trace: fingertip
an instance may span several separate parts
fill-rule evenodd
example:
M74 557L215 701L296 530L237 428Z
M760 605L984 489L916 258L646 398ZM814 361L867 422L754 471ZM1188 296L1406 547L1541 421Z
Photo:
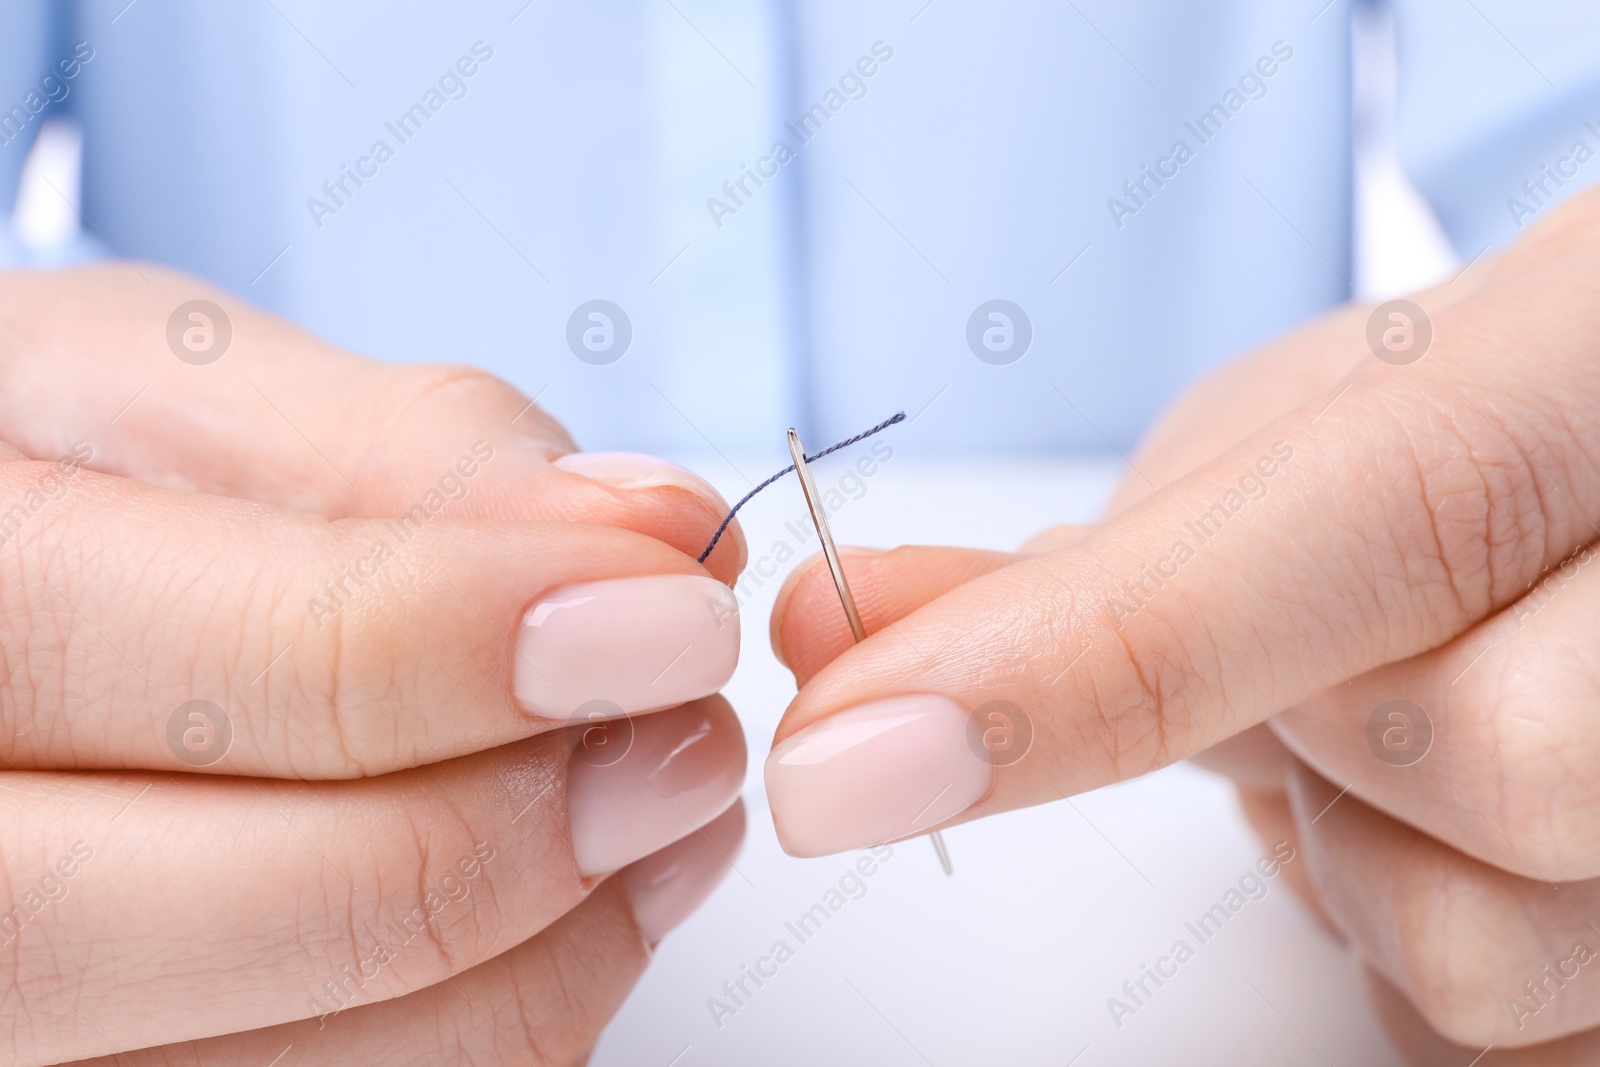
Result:
M641 934L652 948L702 905L732 869L743 844L747 821L743 799L737 799L726 811L691 835L627 867L618 877L632 908Z
M786 667L794 670L785 652L784 624L795 596L805 584L807 603L814 594L808 580L826 581L826 594L838 602L837 589L824 568L825 556L818 551L796 566L785 579L778 592L769 619L769 638L775 657ZM845 545L837 548L848 581L853 589L860 569L857 565L860 561L887 554L887 550L858 546ZM840 607L840 619L844 618Z
M697 835L737 803L746 775L748 752L741 724L729 704L721 698L709 698L674 709L583 729L568 761L568 821L574 861L582 877L594 877L625 868Z
M727 514L729 507L722 495L707 481L686 468L661 458L640 453L622 452L572 452L553 459L552 466L622 489L677 488L690 493L720 519Z
M691 471L658 457L625 452L575 452L553 458L548 469L571 487L571 501L566 509L572 521L612 523L656 537L700 562L710 574L732 587L748 560L747 540L737 519L728 524L707 554L707 547L729 511L725 498L708 482Z
M841 560L864 627L869 635L892 625L958 586L1019 559L1011 553L946 547L902 546L889 550L840 547ZM770 630L775 652L801 685L856 643L832 581L818 556L796 568L785 584L774 607Z

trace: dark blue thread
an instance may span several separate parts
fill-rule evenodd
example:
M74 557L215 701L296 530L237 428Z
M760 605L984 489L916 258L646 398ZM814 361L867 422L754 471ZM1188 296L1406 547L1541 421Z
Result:
M703 563L711 553L741 508L757 494L787 474L795 470L794 464L790 464L760 483L735 504L721 523L705 550L698 558L698 562ZM861 433L805 457L808 464L839 450L859 442L905 420L906 416L902 410L883 422Z

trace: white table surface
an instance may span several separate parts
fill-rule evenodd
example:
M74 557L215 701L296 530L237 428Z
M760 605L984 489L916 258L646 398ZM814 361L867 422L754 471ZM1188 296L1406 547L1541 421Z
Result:
M1376 1027L1347 952L1316 925L1280 878L1203 945L1184 928L1218 901L1262 854L1224 782L1186 764L1075 798L947 830L957 874L947 880L926 841L904 842L854 899L803 945L785 930L852 866L856 854L811 860L790 859L776 844L762 784L760 764L795 685L769 651L769 606L792 561L749 594L742 607L744 654L727 694L743 719L752 754L746 789L750 828L736 868L701 910L670 936L594 1053L593 1067L685 1067L846 1064L918 1067L1108 1067L1114 1065L1385 1067L1402 1063ZM1092 519L1117 473L1102 460L932 464L896 454L831 521L841 544L944 543L1010 549L1045 524ZM769 489L741 514L755 561L809 521L792 477ZM1196 951L1135 1015L1115 1023L1106 1002L1181 937ZM716 1025L707 1002L781 938L796 951L735 1015ZM734 499L775 467L774 457L708 457L695 464ZM816 467L821 486L835 485L846 464L828 458Z

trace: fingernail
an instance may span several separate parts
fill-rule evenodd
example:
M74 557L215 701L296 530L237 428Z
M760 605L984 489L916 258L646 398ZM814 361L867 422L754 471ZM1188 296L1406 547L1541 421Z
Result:
M742 729L726 702L714 701L660 714L591 727L569 761L568 808L573 851L580 872L586 877L614 871L666 847L714 820L734 802L742 785L746 758ZM589 744L589 732L603 730L609 737L601 744Z
M719 517L727 513L727 501L703 478L682 467L660 458L643 454L623 452L578 452L565 455L553 461L553 466L623 489L670 487L682 489L701 499Z
M739 653L738 604L730 588L712 578L690 575L654 575L574 584L555 589L533 605L523 617L516 644L514 687L517 700L529 713L550 718L582 717L604 707L606 717L674 706L718 691L732 675Z
M920 694L883 699L854 707L809 726L776 746L765 763L766 788L779 840L788 854L805 857L826 855L914 835L934 827L972 805L986 794L992 781L993 764L976 756L967 741L968 713L962 706L942 696Z
M635 919L646 941L654 945L698 908L723 880L737 856L745 833L746 818L743 804L739 801L705 827L661 851L635 862L618 876L633 910Z

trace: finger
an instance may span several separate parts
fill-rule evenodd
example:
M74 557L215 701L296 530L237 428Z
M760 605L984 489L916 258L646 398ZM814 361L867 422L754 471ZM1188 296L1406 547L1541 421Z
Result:
M1473 1047L1452 1042L1433 1029L1402 992L1375 970L1364 967L1363 973L1368 999L1384 1030L1408 1063L1419 1067L1583 1067L1600 1059L1600 1031L1590 1030L1547 1043L1517 1048Z
M34 487L56 478L53 465L0 464L0 498L39 495L41 509L5 526L12 513L0 511L1 553L9 578L0 588L0 650L11 679L0 700L0 761L12 767L196 769L218 773L317 778L379 774L498 745L580 718L611 717L668 707L718 691L732 674L738 655L737 605L729 589L662 542L623 530L572 524L458 522L441 519L413 531L394 520L324 520L258 505L163 490L83 471L51 500Z
M1064 524L1048 528L1026 541L1018 550L1021 555L1038 555L1064 551L1080 544L1093 532L1093 526L1081 524Z
M138 1050L123 1048L92 1059L76 1061L79 1067L199 1067L210 1064L270 1064L279 1054L297 1065L485 1063L564 1065L578 1062L648 965L649 953L629 919L627 898L619 885L608 883L536 938L437 985L388 1001L247 1032Z
M903 546L892 551L844 546L838 549L851 591L866 631L870 634L893 624L920 607L964 583L1012 562L1018 556L999 552L945 547ZM779 590L770 619L770 637L775 656L794 672L801 686L823 666L856 643L832 577L820 553L793 569ZM1072 525L1050 528L1030 540L1019 552L1029 554L1061 550L1079 542L1089 534L1089 527Z
M1281 844L1287 843L1290 855L1298 855L1301 851L1299 837L1287 794L1282 787L1263 792L1240 787L1237 792L1241 812L1265 852L1271 853ZM1335 938L1342 936L1322 907L1304 864L1285 863L1280 866L1280 871L1295 894L1316 920Z
M1154 423L1112 496L1105 515L1115 516L1158 489L1175 481L1244 440L1247 436L1303 405L1337 390L1350 374L1372 358L1366 333L1376 306L1366 302L1346 304L1281 337L1218 368L1185 391ZM1424 291L1414 299L1434 313L1448 308L1478 293L1496 260L1491 258L1447 283Z
M421 524L441 515L595 522L636 530L698 557L728 506L706 481L654 457L607 453L581 454L561 426L515 389L486 372L467 366L383 364L345 352L190 277L147 265L142 278L120 268L98 266L57 273L17 272L0 275L0 365L6 370L0 413L6 439L31 456L50 459L81 444L91 450L93 468L154 484L256 500L334 518L408 515ZM215 347L191 354L169 335L169 321L198 299L211 304L198 312ZM718 577L731 582L745 558L743 534L735 523L706 563Z
M926 603L976 577L1002 567L1016 557L1004 553L953 548L909 546L887 551L846 547L840 549L842 565L864 627L871 634L888 627ZM856 643L831 574L821 554L793 569L780 589L771 615L770 632L774 654L794 672L800 686L825 665Z
M1320 692L1271 722L1273 727L1308 764L1373 805L1479 859L1530 878L1564 881L1600 877L1600 826L1593 818L1600 796L1600 726L1592 712L1600 697L1600 679L1593 664L1594 620L1600 609L1600 579L1592 568L1597 550L1588 546L1548 573L1513 606L1441 647Z
M523 943L579 903L603 874L647 856L709 823L735 801L743 779L744 749L737 718L720 698L637 720L632 745L621 759L583 743L576 729L368 782L288 785L195 776L7 774L5 885L11 889L0 919L15 1018L30 1020L38 1036L37 1061L50 1062L179 1041L250 1030L404 995L435 985ZM682 910L669 901L641 911L647 921ZM623 877L636 891L652 880ZM228 974L225 984L195 977Z
M1228 738L1192 757L1190 761L1212 772L1231 778L1240 789L1256 793L1283 793L1285 778L1295 758L1265 723Z
M1279 842L1287 842L1293 851L1299 852L1299 841L1286 791L1287 779L1295 763L1294 757L1265 725L1254 727L1192 757L1191 762L1232 779L1235 785L1241 813L1264 849L1270 852ZM1334 936L1339 936L1336 929L1323 911L1303 864L1285 865L1282 869L1292 889L1315 918Z
M674 844L629 866L616 875L631 900L636 926L652 948L696 911L736 863L744 839L747 819L742 799L737 801L710 823L678 840Z
M784 714L766 774L781 841L808 854L841 850L1058 797L1143 773L1199 751L1336 682L1437 646L1520 596L1528 582L1592 535L1600 513L1600 381L1591 372L1590 338L1600 327L1600 312L1579 281L1600 267L1600 239L1514 276L1497 277L1476 298L1434 315L1435 341L1423 360L1401 368L1374 360L1324 403L1301 409L1097 531L1079 549L1022 560L963 585L839 656L807 684ZM993 760L971 744L969 713L997 701L1031 724L1032 743L1020 761ZM1513 336L1543 337L1540 375L1505 357ZM1583 225L1600 232L1600 198L1589 197ZM1567 318L1552 329L1552 308Z
M299 1067L362 1062L392 1065L492 1062L554 1064L581 1063L648 963L649 948L711 893L729 869L744 834L744 809L738 803L702 830L627 868L539 935L438 985L385 1002L346 1009L291 1024L81 1061L78 1067L179 1067L218 1063L267 1063L290 1048Z
M1462 1045L1516 1047L1548 1041L1600 1025L1600 994L1578 976L1589 966L1600 965L1600 933L1589 925L1600 906L1600 882L1543 883L1525 879L1478 862L1394 820L1303 769L1291 778L1290 796L1311 879L1328 914L1366 961L1400 987L1436 1031Z

